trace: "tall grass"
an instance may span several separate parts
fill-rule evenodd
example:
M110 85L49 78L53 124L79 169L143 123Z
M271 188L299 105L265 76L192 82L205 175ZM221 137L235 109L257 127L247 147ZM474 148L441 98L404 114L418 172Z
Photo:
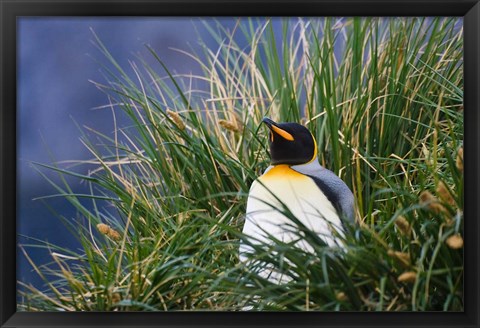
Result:
M47 197L65 197L77 208L80 221L64 220L83 247L81 252L42 242L34 246L49 248L53 262L39 267L32 258L30 263L46 282L43 291L23 282L21 310L109 311L216 310L272 310L463 311L463 50L461 21L448 18L337 18L313 19L240 19L231 31L212 21L203 24L218 44L215 48L203 46L203 54L176 50L188 60L195 60L204 73L200 75L180 75L169 70L151 47L146 47L157 62L153 67L140 57L127 68L121 67L98 37L95 42L107 59L105 83L94 82L108 97L114 131L111 136L86 128L81 139L93 157L68 170L63 163L53 165L37 164L38 171L57 188L59 194ZM348 228L344 249L330 248L292 217L292 228L315 252L307 252L279 241L255 246L255 267L246 268L238 259L238 240L251 241L240 233L250 184L269 164L266 129L260 123L263 116L305 124L317 138L320 163L339 175L355 194L357 223ZM292 278L287 284L275 284L256 273L267 265ZM78 195L66 184L65 176L74 176L90 186L90 194ZM130 124L116 126L119 116L126 116ZM51 179L51 170L58 173L60 180ZM238 43L239 39L247 40L247 48Z

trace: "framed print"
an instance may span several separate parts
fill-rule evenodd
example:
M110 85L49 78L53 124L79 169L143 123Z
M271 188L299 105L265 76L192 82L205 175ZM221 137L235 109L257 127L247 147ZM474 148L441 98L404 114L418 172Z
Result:
M307 326L336 327L404 326L478 327L478 156L479 14L478 1L275 1L96 1L54 1L1 1L1 114L0 327L89 326Z

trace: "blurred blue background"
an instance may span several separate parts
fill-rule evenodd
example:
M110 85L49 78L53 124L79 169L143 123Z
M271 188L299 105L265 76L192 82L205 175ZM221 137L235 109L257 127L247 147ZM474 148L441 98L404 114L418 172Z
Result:
M58 218L59 214L74 221L77 212L62 198L49 199L46 203L35 198L58 193L35 169L31 162L50 164L57 161L87 159L91 157L79 139L81 134L76 124L81 127L86 126L108 134L113 132L112 115L110 109L94 109L108 104L108 98L89 81L105 82L100 66L108 62L94 44L94 31L116 59L128 72L129 62L137 55L155 62L144 45L149 44L172 71L180 73L199 73L199 67L190 59L169 48L200 51L199 38L208 45L214 46L214 41L202 27L202 20L187 18L50 18L24 17L18 20L17 112L17 221L18 243L23 246L37 265L51 261L48 250L27 246L35 243L32 238L71 248L79 247L75 240ZM43 282L33 270L19 247L17 258L17 279L43 290ZM69 183L75 192L87 192L77 179L70 179ZM227 28L234 27L235 18L225 18L220 20L221 25ZM41 170L51 178L60 181L52 171Z

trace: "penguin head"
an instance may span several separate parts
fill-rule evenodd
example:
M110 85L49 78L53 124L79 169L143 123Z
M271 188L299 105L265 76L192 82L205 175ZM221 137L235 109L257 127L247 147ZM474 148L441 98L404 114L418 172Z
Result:
M317 157L317 147L316 142L313 136L307 128L297 123L277 123L268 118L264 118L261 122L265 123L270 130L269 138L271 159L272 165L284 164L291 165L297 165L309 163Z

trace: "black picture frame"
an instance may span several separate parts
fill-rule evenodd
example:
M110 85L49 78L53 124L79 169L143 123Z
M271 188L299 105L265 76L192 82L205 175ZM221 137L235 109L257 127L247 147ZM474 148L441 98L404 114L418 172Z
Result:
M478 272L480 242L478 218L479 190L478 169L480 152L478 145L480 138L478 112L480 108L479 97L480 76L479 71L480 51L480 5L477 0L335 0L271 0L165 0L71 1L67 0L55 1L48 0L26 1L0 0L1 30L0 147L1 151L0 172L1 195L0 200L0 327L153 327L210 326L227 327L260 326L295 327L300 326L339 327L479 327L480 320ZM465 312L434 313L338 312L317 313L183 312L155 313L38 313L16 312L16 135L16 19L20 16L464 16L464 69L465 135L465 209Z

